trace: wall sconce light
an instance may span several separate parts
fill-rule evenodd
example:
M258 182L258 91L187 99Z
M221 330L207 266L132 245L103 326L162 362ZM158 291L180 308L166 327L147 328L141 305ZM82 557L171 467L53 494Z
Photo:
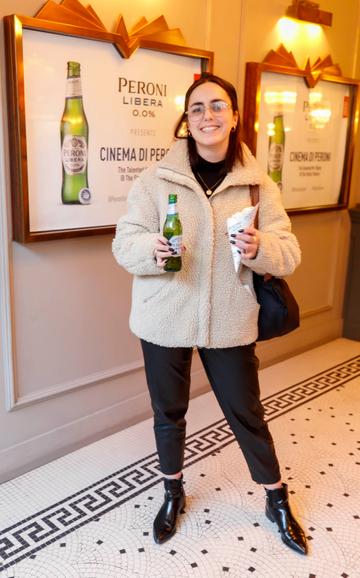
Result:
M291 5L287 9L286 16L300 20L322 25L331 26L332 24L332 13L324 11L319 8L319 3L314 2L307 0L293 0Z

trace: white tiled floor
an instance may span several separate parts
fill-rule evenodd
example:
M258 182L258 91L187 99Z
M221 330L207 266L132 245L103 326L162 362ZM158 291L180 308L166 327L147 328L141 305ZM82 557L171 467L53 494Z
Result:
M360 429L359 425L360 383L360 343L340 339L261 371L262 397L282 468L284 480L289 484L293 509L309 536L310 554L305 558L287 549L281 542L274 526L264 516L264 490L252 482L241 454L211 393L192 400L188 416L188 434L185 473L187 506L175 537L160 547L152 541L152 520L162 500L163 491L158 470L150 420L109 437L0 486L0 578L121 578L130 577L153 578L217 577L306 578L360 578Z

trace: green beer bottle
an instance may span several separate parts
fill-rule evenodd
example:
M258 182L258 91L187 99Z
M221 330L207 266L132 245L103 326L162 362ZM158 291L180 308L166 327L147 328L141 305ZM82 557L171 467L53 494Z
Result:
M268 162L268 174L279 187L282 191L282 172L284 157L285 135L283 113L277 113L274 117L274 131L269 139Z
M163 229L163 234L170 242L172 248L176 251L173 256L167 259L164 269L165 271L176 272L181 270L182 263L181 256L182 234L182 227L177 210L177 194L169 194L168 201L168 209L166 218Z
M67 82L65 106L61 122L61 145L62 167L62 186L61 195L63 204L89 204L91 201L91 195L88 185L87 164L88 166L88 122L83 107L80 72L80 63L71 61L67 63Z

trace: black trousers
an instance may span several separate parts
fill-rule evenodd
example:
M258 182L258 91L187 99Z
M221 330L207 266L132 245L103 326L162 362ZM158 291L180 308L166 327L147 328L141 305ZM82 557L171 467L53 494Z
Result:
M280 480L280 470L272 438L264 418L264 412L260 399L258 376L258 359L255 354L255 343L250 345L218 349L202 348L198 351L209 381L227 421L243 453L253 480L261 484L272 484ZM144 358L146 375L154 416L154 429L157 449L162 473L169 475L181 471L183 466L186 430L185 416L188 408L189 400L192 348L171 348L160 346L141 340Z

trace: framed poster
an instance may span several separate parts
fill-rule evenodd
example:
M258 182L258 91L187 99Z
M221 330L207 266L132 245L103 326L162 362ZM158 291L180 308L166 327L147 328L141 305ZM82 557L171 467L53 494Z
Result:
M313 75L309 69L302 70L264 62L266 63L247 63L244 104L244 124L245 140L262 167L280 187L285 208L290 213L299 213L305 211L321 211L347 207L348 200L354 141L355 120L358 98L358 81L324 73L318 70Z
M13 221L14 240L22 242L38 241L74 236L100 234L112 231L117 220L125 211L128 190L143 169L163 157L172 141L174 128L182 112L186 89L201 72L212 68L212 53L137 37L137 49L127 53L123 36L106 32L95 25L93 29L17 16L5 17L7 63Z

